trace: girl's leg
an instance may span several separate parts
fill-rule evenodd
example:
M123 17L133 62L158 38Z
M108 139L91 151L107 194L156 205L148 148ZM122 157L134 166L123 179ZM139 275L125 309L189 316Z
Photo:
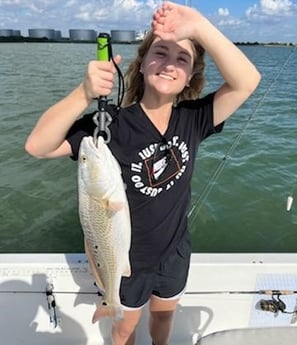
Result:
M155 296L152 296L150 300L150 313L149 328L152 339L154 345L167 345L169 342L170 335L173 323L174 314L178 303L180 298L174 299L162 299Z
M112 329L112 334L113 344L116 345L133 345L135 340L135 329L140 319L141 315L142 309L134 309L136 310L132 310L124 311L124 316L123 320L115 321L113 322Z

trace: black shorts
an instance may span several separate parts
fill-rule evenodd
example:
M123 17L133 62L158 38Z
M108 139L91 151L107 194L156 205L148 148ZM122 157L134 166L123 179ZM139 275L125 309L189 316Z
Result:
M184 289L186 285L188 275L191 252L191 246L189 240L186 239L179 243L175 251L168 256L165 261L160 263L159 268L153 272L137 272L128 277L123 277L122 279L120 291L120 297L122 305L131 308L138 308L143 306L151 297L153 295L163 298L171 298L181 293Z

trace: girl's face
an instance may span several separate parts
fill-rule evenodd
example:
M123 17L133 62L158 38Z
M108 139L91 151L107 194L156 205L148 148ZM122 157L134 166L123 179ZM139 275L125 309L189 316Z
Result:
M191 80L194 56L191 40L184 40L177 42L164 41L159 38L155 38L146 55L141 65L141 72L143 73L145 86L145 94L148 95L153 93L159 96L169 96L173 100L184 88Z

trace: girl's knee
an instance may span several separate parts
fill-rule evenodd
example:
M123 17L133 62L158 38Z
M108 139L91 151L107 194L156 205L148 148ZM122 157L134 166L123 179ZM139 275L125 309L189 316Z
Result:
M120 337L121 338L126 338L126 339L130 337L135 331L136 325L114 324L113 327L113 333Z
M152 318L154 322L161 323L167 323L172 321L174 315L174 311L151 311L151 318Z
M125 312L124 318L123 320L114 322L112 328L112 332L115 338L128 339L134 336L135 330L138 323L141 315L141 311L136 312Z

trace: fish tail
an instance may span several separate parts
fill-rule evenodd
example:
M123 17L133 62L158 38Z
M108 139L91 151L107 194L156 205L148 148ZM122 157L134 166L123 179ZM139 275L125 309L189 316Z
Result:
M94 323L98 321L100 319L106 317L110 317L114 319L115 320L119 320L123 319L124 315L124 313L123 308L119 305L106 305L102 304L100 305L99 305L94 313L92 320L92 323Z

